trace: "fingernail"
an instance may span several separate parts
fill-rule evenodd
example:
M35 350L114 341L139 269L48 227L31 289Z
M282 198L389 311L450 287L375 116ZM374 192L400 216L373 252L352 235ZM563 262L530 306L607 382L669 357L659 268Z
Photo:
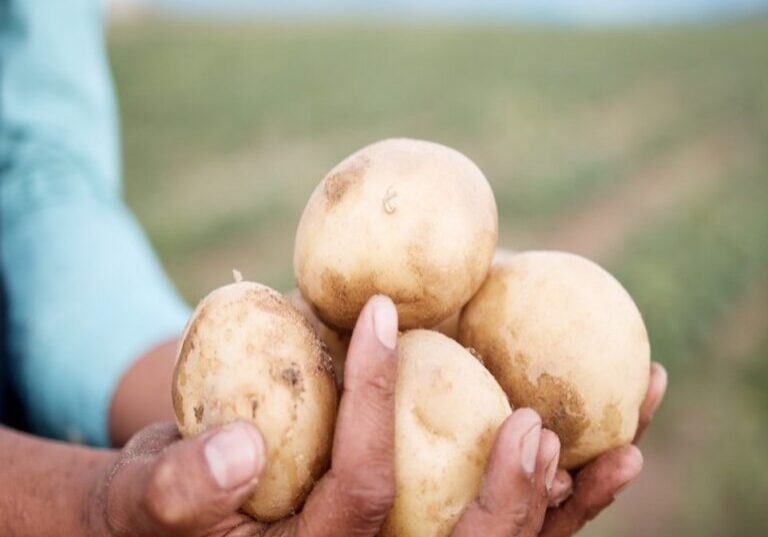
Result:
M551 506L556 507L558 506L570 496L572 492L572 481L564 479L561 475L556 473L555 481L557 481L557 484L553 483L553 490L557 486L559 490L557 497L552 501Z
M559 458L559 451L550 461L547 466L545 472L545 485L548 492L552 490L554 479L556 475Z
M244 423L234 423L219 431L207 441L204 450L206 461L212 475L219 486L223 489L232 489L248 483L259 473L264 463L264 447L263 440Z
M533 476L535 469L537 456L539 448L541 432L541 423L539 422L532 426L527 433L523 436L520 449L521 461L521 466L524 472L529 476Z
M379 341L388 349L395 349L397 341L398 331L398 327L397 312L395 306L389 298L382 295L374 297L373 308L374 330Z
M654 363L653 366L656 370L656 374L658 377L658 393L654 402L651 414L655 414L661 404L662 399L668 383L668 376L665 368L658 363Z

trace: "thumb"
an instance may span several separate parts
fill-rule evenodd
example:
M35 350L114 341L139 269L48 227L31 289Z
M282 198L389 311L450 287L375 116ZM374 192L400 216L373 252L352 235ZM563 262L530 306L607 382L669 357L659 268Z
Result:
M222 428L214 429L194 438L177 442L157 453L143 456L139 453L117 465L115 474L109 486L107 511L110 527L116 535L137 536L155 535L160 536L195 535L204 532L238 509L255 486L266 462L266 448L261 434L252 426L243 422L236 422Z

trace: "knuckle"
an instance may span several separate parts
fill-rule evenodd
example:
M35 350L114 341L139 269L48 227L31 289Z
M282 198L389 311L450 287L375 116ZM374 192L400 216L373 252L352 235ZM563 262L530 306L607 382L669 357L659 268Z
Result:
M509 517L514 529L518 531L527 527L530 521L531 507L531 502L527 499L510 510Z
M530 528L531 522L532 503L530 499L521 500L513 506L503 505L499 503L480 496L476 501L476 506L479 512L480 519L484 521L484 525L491 527L505 527L511 536L528 535L524 532Z
M382 519L387 515L394 503L396 492L394 474L389 468L378 468L374 467L362 474L347 478L342 486L349 507L359 518L372 521Z
M363 385L366 395L372 396L373 398L385 401L389 401L394 399L395 385L395 379L393 375L386 371L379 370L364 379Z
M156 466L152 475L148 482L144 496L143 507L149 519L158 526L170 528L179 526L187 515L183 502L179 501L179 493L176 489L178 477L172 464L165 460L161 459Z

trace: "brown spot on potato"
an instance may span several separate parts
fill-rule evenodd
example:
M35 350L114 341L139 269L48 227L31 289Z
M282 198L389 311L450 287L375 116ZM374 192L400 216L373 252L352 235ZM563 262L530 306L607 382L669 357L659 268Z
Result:
M512 357L508 357L507 351L503 346L485 342L483 354L488 362L488 368L497 379L515 408L530 407L540 414L544 426L557 434L561 442L563 453L575 446L590 424L586 414L584 401L574 386L566 380L544 372L533 383L528 376L530 359L522 352L515 352Z
M257 400L253 399L252 401L251 399L251 416L253 420L254 418L255 420L259 404Z
M272 313L284 317L289 315L288 311L293 308L287 300L276 292L265 288L251 288L245 293L244 300L240 300L232 303L232 306L242 308L244 302L252 305L268 313Z
M585 415L583 400L576 390L571 384L564 380L545 373L540 376L535 387L536 392L535 403L531 406L540 413L544 426L555 432L561 440L561 444L566 450L574 446L590 424Z
M467 457L476 467L481 468L485 466L497 434L497 428L489 426L480 434L477 440L475 448L467 453Z
M331 330L341 332L353 327L361 310L369 299L376 294L388 295L396 305L400 318L400 328L405 329L427 327L431 327L442 321L453 312L446 310L446 303L430 288L430 283L440 278L430 278L420 269L413 274L419 283L410 289L398 288L382 285L380 277L374 272L359 273L351 279L332 269L325 269L320 276L321 292L324 304L315 306L319 315Z
M320 277L323 296L332 298L327 302L334 305L335 311L321 310L318 306L318 313L323 319L332 329L336 327L335 320L340 324L339 319L345 323L353 315L350 313L358 308L361 296L351 296L353 287L348 284L346 278L339 272L330 268L323 271ZM359 289L356 295L360 295Z
M177 364L174 374L174 380L172 384L172 401L178 424L185 424L185 414L183 406L183 398L180 390L181 384L179 380L182 374L183 367Z
M204 414L204 407L202 404L194 407L194 411L195 419L198 424L202 423L203 418Z
M603 407L601 422L601 427L608 435L612 440L617 441L620 439L620 433L622 426L622 415L615 403L609 403Z
M326 200L329 207L333 207L339 203L350 189L360 182L364 175L371 161L365 155L358 155L352 157L343 163L324 179L324 191Z
M191 320L189 325L185 332L185 336L182 342L174 371L174 376L172 386L172 400L178 423L185 424L185 414L183 406L183 398L179 388L186 385L187 381L186 366L187 359L196 347L194 342L200 321L205 317L207 312L205 307L201 307L197 315Z
M292 366L283 370L280 375L281 380L293 388L297 389L301 388L302 377L301 372L294 364Z
M320 358L316 366L317 371L323 374L328 374L335 379L336 372L333 358L328 351L326 345L320 341L321 350L320 354Z

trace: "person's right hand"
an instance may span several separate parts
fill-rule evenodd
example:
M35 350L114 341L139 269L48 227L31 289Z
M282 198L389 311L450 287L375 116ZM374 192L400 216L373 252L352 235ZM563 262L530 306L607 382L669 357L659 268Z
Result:
M378 296L371 299L360 315L351 341L334 442L331 468L316 486L299 514L273 524L259 523L236 511L257 483L266 461L264 440L256 429L242 421L181 441L175 426L169 423L150 426L134 437L95 486L86 519L91 534L115 537L183 536L336 537L372 537L377 534L395 499L394 448L394 393L397 371L396 341L398 333L397 312L389 298ZM547 505L547 489L551 487L559 455L559 442L554 434L541 428L541 420L535 412L524 408L515 412L501 427L487 467L487 473L478 498L463 514L452 536L457 537L482 536L527 537L539 532Z

